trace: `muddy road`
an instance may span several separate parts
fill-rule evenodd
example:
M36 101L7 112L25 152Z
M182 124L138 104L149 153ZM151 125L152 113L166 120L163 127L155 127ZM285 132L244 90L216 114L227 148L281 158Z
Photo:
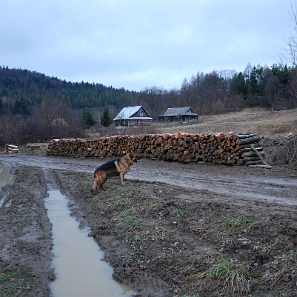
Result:
M158 182L166 184L194 190L207 191L217 194L225 194L232 199L247 199L289 205L297 205L297 169L285 167L274 167L270 169L242 166L222 166L202 164L184 164L154 160L143 159L134 165L132 170L126 175L126 179L130 180L152 182ZM92 175L95 169L106 160L82 158L71 158L55 157L20 155L1 155L0 162L8 166L29 166L52 170L56 169L77 172L90 173L90 184L92 181Z
M68 207L71 214L79 223L81 228L88 228L89 234L104 252L104 259L113 267L113 278L119 283L131 288L134 296L169 297L243 296L296 296L297 281L297 169L292 166L276 166L271 169L241 166L234 167L202 164L185 164L143 159L133 165L122 187L116 178L106 182L106 191L95 194L90 193L94 170L108 159L49 157L42 151L27 152L12 155L0 154L0 166L3 170L9 167L10 177L1 191L0 257L0 296L54 296L49 286L57 277L52 262L53 236L52 225L47 215L44 201L49 198L49 190L58 190L69 199ZM225 276L214 274L223 263L227 272ZM228 272L238 276L231 281ZM99 293L97 297L110 297Z

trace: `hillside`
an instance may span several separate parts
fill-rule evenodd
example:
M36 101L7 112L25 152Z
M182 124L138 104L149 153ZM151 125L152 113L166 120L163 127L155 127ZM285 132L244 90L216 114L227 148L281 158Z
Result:
M286 165L288 164L296 169L297 163L297 109L283 110L272 113L268 110L263 108L247 108L241 111L207 116L201 116L198 123L185 125L181 124L177 125L162 125L157 128L157 133L175 133L179 132L192 133L205 133L209 132L214 133L220 133L218 132L229 133L233 132L236 133L245 132L255 134L257 134L262 137L261 143L264 148L266 161L267 160L270 165Z
M233 132L237 133L241 132L245 132L258 134L263 137L275 137L284 136L290 133L297 134L297 109L283 110L272 113L268 109L256 107L258 108L246 108L242 111L225 113L221 114L200 116L198 123L188 124L170 125L172 124L159 126L158 132L163 133L174 133L178 132L197 133L212 132L216 133L221 132L226 133Z
M117 108L130 102L136 92L131 92L124 89L116 89L111 86L105 86L99 83L78 82L71 82L48 76L44 74L33 71L18 69L10 69L7 67L0 67L0 100L0 108L2 103L7 109L14 105L13 113L26 113L27 108L36 104L40 104L42 100L52 98L56 101L64 103L74 109L98 107L102 106L111 105Z

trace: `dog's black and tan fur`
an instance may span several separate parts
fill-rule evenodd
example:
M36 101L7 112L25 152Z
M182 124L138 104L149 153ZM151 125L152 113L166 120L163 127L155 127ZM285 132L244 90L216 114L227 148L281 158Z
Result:
M119 176L121 184L123 185L124 179L125 174L129 171L134 162L138 162L136 158L132 152L128 152L126 155L121 158L120 158L113 160L107 162L98 167L94 173L94 181L91 189L93 192L97 190L99 185L102 190L104 190L103 185L109 177Z

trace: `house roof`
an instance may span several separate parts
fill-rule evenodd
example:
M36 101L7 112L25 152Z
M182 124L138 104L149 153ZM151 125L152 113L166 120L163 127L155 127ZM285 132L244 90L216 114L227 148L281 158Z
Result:
M163 116L182 116L186 115L197 116L197 114L193 112L192 111L190 107L178 107L176 108L168 108L164 114Z
M134 114L138 112L140 108L143 108L146 113L148 114L145 109L141 106L133 106L131 107L124 107L119 113L113 120L122 120L133 119L152 120L152 118L150 117L142 117L136 116L138 117L133 117Z

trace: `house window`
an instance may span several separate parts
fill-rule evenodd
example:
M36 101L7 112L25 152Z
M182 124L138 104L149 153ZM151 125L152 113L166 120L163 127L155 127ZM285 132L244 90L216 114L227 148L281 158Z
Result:
M144 117L144 112L142 111L140 111L140 117Z

